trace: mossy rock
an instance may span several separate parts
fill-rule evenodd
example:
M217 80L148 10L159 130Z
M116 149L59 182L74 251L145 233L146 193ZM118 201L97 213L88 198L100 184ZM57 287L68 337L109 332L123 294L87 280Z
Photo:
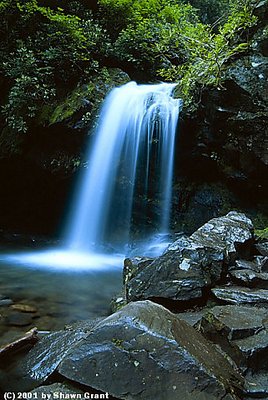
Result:
M255 233L258 238L263 239L267 239L268 241L268 226L267 228L260 230L255 230Z
M49 126L54 124L66 122L69 126L74 126L78 124L80 128L87 127L92 120L100 106L104 98L112 88L122 85L130 80L127 74L121 70L116 68L112 69L103 68L98 76L93 77L91 81L86 83L79 83L76 88L69 93L52 104L43 107L38 119L39 124L45 126Z

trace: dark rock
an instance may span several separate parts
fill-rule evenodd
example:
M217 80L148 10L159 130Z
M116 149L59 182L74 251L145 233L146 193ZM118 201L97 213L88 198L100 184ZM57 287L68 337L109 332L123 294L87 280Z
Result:
M243 380L223 356L198 332L184 321L180 320L166 309L149 301L130 303L118 312L107 318L94 329L92 333L74 346L59 365L58 372L65 377L79 383L100 390L118 398L131 400L174 399L194 400L203 399L221 399L226 395L240 388Z
M244 287L232 286L224 286L220 287L211 289L213 294L219 299L228 303L237 304L249 304L268 303L268 290L262 289L253 289Z
M125 284L137 274L138 271L139 273L141 269L147 266L152 263L153 259L152 258L144 257L134 257L132 258L127 258L124 260L123 279L123 283Z
M250 269L245 269L243 270L233 270L230 272L230 276L236 281L241 284L245 284L247 286L251 287L255 287L257 286L259 288L268 289L268 273L262 273L256 272Z
M253 239L253 228L252 223L244 214L240 214L236 212L230 212L226 216L213 219L199 229L188 238L184 236L175 241L168 249L165 254L156 259L148 265L144 265L140 268L135 269L135 275L128 280L126 286L126 296L128 301L153 298L161 298L185 301L200 299L204 294L205 289L219 281L223 276L225 272L225 262L235 258L241 253L247 252L250 245Z
M178 318L183 320L187 322L190 325L194 327L198 326L199 322L200 323L205 312L206 311L198 311L196 312L185 312L177 314Z
M243 260L240 259L235 261L235 267L228 268L231 270L235 269L240 270L251 270L257 272L257 273L262 272L265 270L266 266L266 261L267 261L266 257L259 256L255 256L253 259L253 261Z
M232 192L226 187L222 181L206 183L193 182L193 178L188 178L189 182L185 177L188 171L183 171L180 180L174 188L174 206L172 218L175 231L181 231L182 230L189 235L211 219L221 215L225 215L228 211L238 207L237 200ZM192 155L188 155L187 160L192 159ZM205 170L202 176L207 176L207 172ZM177 151L181 151L179 147ZM193 165L191 165L191 169L193 169ZM184 140L189 140L189 135L188 138ZM183 154L179 156L182 158Z
M111 301L110 306L112 313L113 313L119 310L124 306L127 304L127 299L126 301L125 293L119 293L118 295L113 297Z
M268 309L245 306L227 305L225 306L216 306L209 310L203 317L201 323L201 330L208 338L214 338L214 336L219 334L225 337L229 340L235 340L242 339L255 334L264 328L263 320L268 317Z
M191 235L191 239L198 243L202 243L208 247L217 248L221 249L226 252L227 261L232 260L244 254L248 254L250 246L253 242L253 226L252 221L243 214L232 211L225 216L218 218L214 218L204 225Z
M259 398L268 398L268 373L267 371L263 371L255 373L251 371L246 374L245 379L245 391L248 396L252 395L251 396Z
M259 265L260 271L261 272L268 272L268 257L266 256L254 256L253 258L253 262Z
M216 306L206 313L201 320L200 329L206 337L219 345L235 362L241 368L251 368L256 370L267 367L268 333L264 325L264 320L268 315L267 309L262 308L239 306Z
M3 298L5 299L0 299L0 307L3 306L8 306L14 303L13 302L11 299Z
M249 368L253 370L258 370L263 369L268 367L268 331L264 328L259 332L255 333L255 334L246 338L241 339L232 341L231 345L234 346L239 353L240 365Z
M268 254L268 240L267 242L259 243L255 245L256 248L262 256L266 256L267 258Z
M69 327L64 331L55 332L43 337L30 351L26 356L19 364L17 374L22 376L23 378L20 383L22 390L28 390L37 386L44 382L56 369L61 361L73 345L87 334L99 320L94 319L77 324Z
M19 312L12 312L6 317L6 321L5 321L7 325L16 326L26 326L30 325L33 321L32 315L28 314L23 314Z
M49 385L45 386L41 386L37 388L30 392L34 395L31 398L39 400L46 399L55 399L57 398L66 399L73 398L69 395L74 394L79 395L79 394L83 395L84 392L68 383L56 383ZM80 397L76 396L77 400ZM57 393L58 395L55 394Z
M126 288L126 295L128 301L151 298L156 297L184 301L201 298L203 294L203 288L207 287L210 283L209 275L207 277L200 267L200 264L204 262L204 257L209 257L208 253L205 253L204 249L190 246L184 249L184 253L175 252L171 251L158 258L145 268L140 271L136 276L127 283ZM214 260L214 264L218 270L218 263L221 267L222 261L222 254L212 254L210 265ZM195 259L194 261L185 256L192 253Z

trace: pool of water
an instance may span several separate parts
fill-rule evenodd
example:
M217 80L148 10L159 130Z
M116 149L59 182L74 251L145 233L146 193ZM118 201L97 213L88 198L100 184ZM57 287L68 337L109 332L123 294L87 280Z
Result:
M122 276L123 256L96 255L80 254L58 250L49 249L40 251L20 251L4 253L3 251L0 256L0 345L10 342L33 327L37 327L39 331L47 331L63 329L65 325L96 317L105 316L110 313L110 299L122 289Z

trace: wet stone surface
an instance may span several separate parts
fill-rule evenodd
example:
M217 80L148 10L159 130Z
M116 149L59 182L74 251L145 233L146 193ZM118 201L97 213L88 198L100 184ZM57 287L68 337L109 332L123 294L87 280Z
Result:
M194 300L198 301L204 294L204 292L209 286L213 286L222 279L226 273L225 268L225 264L230 261L234 261L239 255L244 255L250 252L250 247L253 242L253 226L251 220L244 215L236 212L230 212L226 216L218 218L214 218L200 228L188 238L184 236L180 238L171 245L164 254L147 265L144 263L139 268L139 263L135 263L135 270L134 274L129 274L125 285L127 301L139 300L157 298L170 299L180 301L190 301Z
M268 304L268 290L264 289L255 289L238 286L223 286L221 287L213 288L211 290L215 297L227 303L235 304L239 305L240 304Z
M147 301L130 304L111 316L102 321L88 336L74 346L72 350L64 358L58 368L59 373L69 379L102 391L107 391L114 396L123 399L137 399L147 400L155 398L160 400L168 398L170 400L181 398L186 399L216 399L224 397L231 389L230 385L237 389L241 384L243 379L232 368L223 356L193 328L163 307Z

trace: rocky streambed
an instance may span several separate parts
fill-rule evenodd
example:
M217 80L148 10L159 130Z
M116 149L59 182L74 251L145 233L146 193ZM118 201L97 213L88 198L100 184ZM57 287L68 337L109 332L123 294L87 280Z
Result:
M71 394L85 398L100 398L136 400L202 400L219 399L223 400L268 398L268 241L255 239L253 223L244 214L230 212L225 216L212 219L189 237L182 235L159 257L154 259L137 257L125 260L122 293L112 301L112 314L105 318L92 319L68 326L64 330L51 333L41 337L35 332L36 340L25 340L15 362L11 360L15 348L0 348L0 355L3 366L0 373L1 391L25 391L35 398L43 398L44 394L62 393L63 398L70 398Z

